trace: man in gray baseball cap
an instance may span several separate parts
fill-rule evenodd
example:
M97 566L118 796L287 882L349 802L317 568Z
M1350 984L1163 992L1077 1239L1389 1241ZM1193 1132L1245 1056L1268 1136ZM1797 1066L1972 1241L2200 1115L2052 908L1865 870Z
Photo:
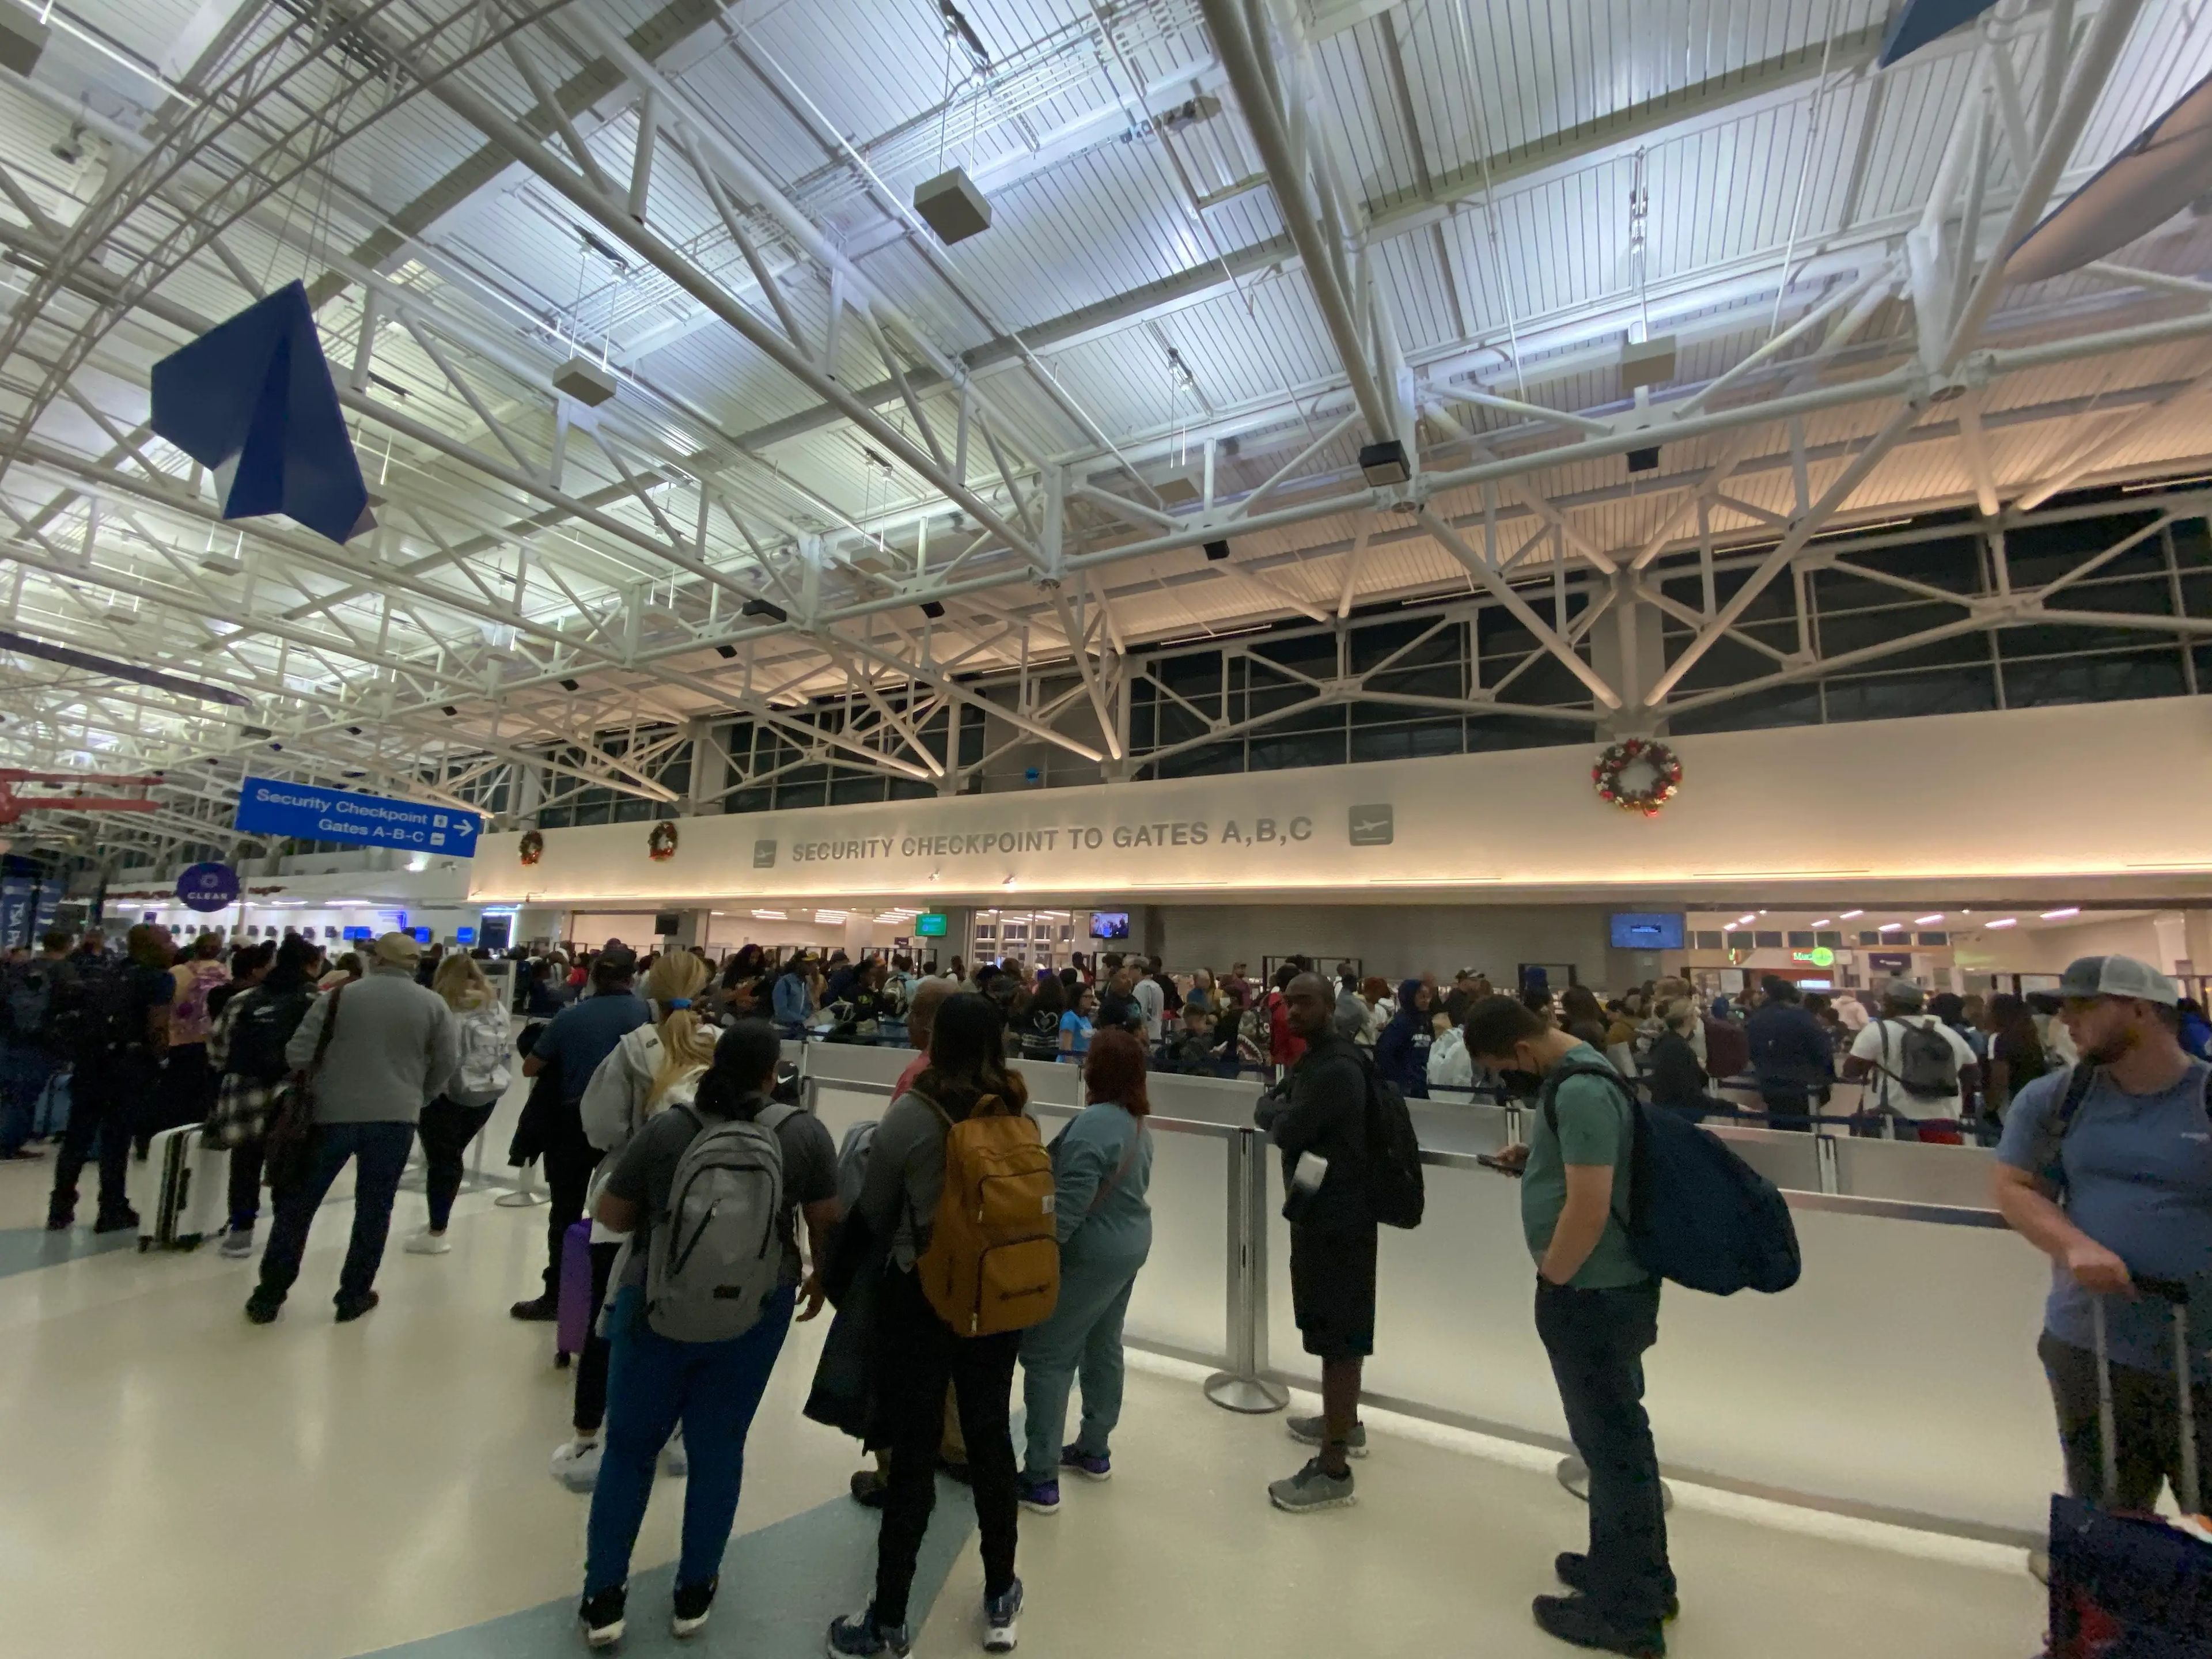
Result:
M2052 1259L2052 1285L2039 1349L2051 1389L2069 1487L2074 1495L2125 1510L2150 1510L2165 1480L2179 1486L2179 1407L2173 1369L2172 1305L2142 1288L2159 1282L2185 1287L2195 1381L2195 1433L2200 1446L2212 1440L2212 1067L2186 1054L2178 1041L2178 989L2170 977L2136 958L2112 955L2080 957L2067 967L2059 985L2063 1019L2082 1057L2075 1066L2033 1081L2009 1105L1994 1176L1994 1198L2009 1225ZM2095 1309L2101 1303L2112 1369L2117 1491L2105 1491L2094 1332Z

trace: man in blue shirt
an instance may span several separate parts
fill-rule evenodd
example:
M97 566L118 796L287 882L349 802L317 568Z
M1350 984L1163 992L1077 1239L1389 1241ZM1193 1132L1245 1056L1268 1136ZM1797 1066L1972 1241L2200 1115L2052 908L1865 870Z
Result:
M548 1189L548 1260L541 1296L512 1304L511 1315L520 1320L550 1322L557 1318L562 1250L567 1229L582 1217L590 1180L602 1155L584 1135L579 1106L593 1073L629 1031L651 1021L651 1009L632 990L638 959L629 947L611 942L593 963L589 994L562 1012L546 1026L523 1066L525 1077L536 1078L550 1066L556 1068L562 1101L557 1116L546 1127L544 1158Z
M1779 976L1769 975L1763 981L1764 1000L1745 1024L1746 1037L1771 1128L1808 1132L1812 1127L1808 1113L1826 1097L1834 1073L1832 1046L1817 1018L1804 1006L1797 987Z
M1656 1448L1644 1401L1643 1356L1656 1342L1660 1285L1637 1259L1623 1221L1635 1143L1635 1103L1629 1085L1598 1050L1510 997L1494 995L1470 1006L1464 1030L1470 1060L1497 1073L1511 1091L1537 1098L1528 1143L1500 1152L1498 1164L1521 1176L1524 1239L1537 1265L1534 1314L1575 1448L1589 1470L1588 1551L1558 1556L1554 1572L1577 1595L1535 1597L1532 1613L1547 1632L1576 1645L1642 1656L1665 1653L1662 1623L1677 1611Z
M2082 1057L2075 1068L2040 1077L2012 1099L1997 1154L1994 1196L2008 1223L2053 1260L2053 1277L2039 1352L2051 1388L2070 1492L2126 1510L2150 1510L2165 1480L2179 1487L2179 1414L2170 1304L2142 1291L2143 1281L2165 1280L2187 1287L2197 1444L2212 1447L2212 1109L2207 1107L2212 1066L2187 1054L2178 1042L2178 988L2168 976L2131 957L2081 957L2066 969L2059 988L2063 1018ZM2092 1310L2102 1301L2112 1376L2118 1492L2105 1492Z

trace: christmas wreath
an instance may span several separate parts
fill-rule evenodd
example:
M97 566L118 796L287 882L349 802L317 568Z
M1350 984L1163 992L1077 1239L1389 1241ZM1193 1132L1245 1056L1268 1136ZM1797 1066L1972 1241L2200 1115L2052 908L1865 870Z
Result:
M524 833L520 843L520 860L525 866L534 866L541 861L544 849L544 839L541 832L532 830Z
M673 857L678 846L678 830L673 822L662 821L656 823L649 834L647 845L649 857L655 861L665 861Z
M1623 810L1653 817L1678 791L1684 774L1680 760L1668 745L1656 740L1631 738L1609 745L1592 769L1592 781L1600 799Z

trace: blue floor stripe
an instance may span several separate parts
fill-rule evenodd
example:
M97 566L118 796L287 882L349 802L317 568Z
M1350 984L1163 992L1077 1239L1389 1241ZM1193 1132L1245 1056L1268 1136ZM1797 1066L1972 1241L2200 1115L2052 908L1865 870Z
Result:
M43 1228L0 1229L0 1278L15 1275L86 1256L136 1245L137 1235L135 1229L95 1235L88 1226L79 1225L61 1232L48 1232Z
M629 1583L628 1630L618 1652L627 1656L685 1655L704 1659L819 1659L831 1620L866 1606L874 1582L878 1514L842 1497L791 1518L732 1539L723 1559L720 1589L709 1626L696 1636L679 1644L668 1630L674 1564L633 1574ZM570 1596L480 1624L385 1650L362 1659L538 1659L584 1650L576 1624L577 1598ZM972 1496L965 1488L940 1477L935 1509L921 1552L908 1614L912 1627L920 1630L975 1524ZM665 1480L656 1486L655 1503L680 1501L681 1487Z

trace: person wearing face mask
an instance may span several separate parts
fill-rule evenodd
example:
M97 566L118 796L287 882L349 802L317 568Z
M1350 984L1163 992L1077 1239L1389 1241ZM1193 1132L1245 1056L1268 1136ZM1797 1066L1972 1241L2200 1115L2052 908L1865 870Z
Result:
M1664 1652L1662 1623L1676 1607L1656 1448L1643 1399L1643 1356L1656 1342L1660 1285L1635 1258L1615 1195L1626 1199L1636 1136L1632 1087L1598 1049L1502 995L1472 1006L1464 1028L1470 1057L1496 1072L1513 1093L1537 1099L1528 1145L1507 1147L1496 1164L1522 1176L1521 1213L1527 1243L1538 1265L1534 1324L1547 1352L1574 1446L1589 1470L1588 1550L1559 1555L1554 1571L1577 1595L1535 1598L1533 1615L1548 1633L1577 1645L1630 1654Z

